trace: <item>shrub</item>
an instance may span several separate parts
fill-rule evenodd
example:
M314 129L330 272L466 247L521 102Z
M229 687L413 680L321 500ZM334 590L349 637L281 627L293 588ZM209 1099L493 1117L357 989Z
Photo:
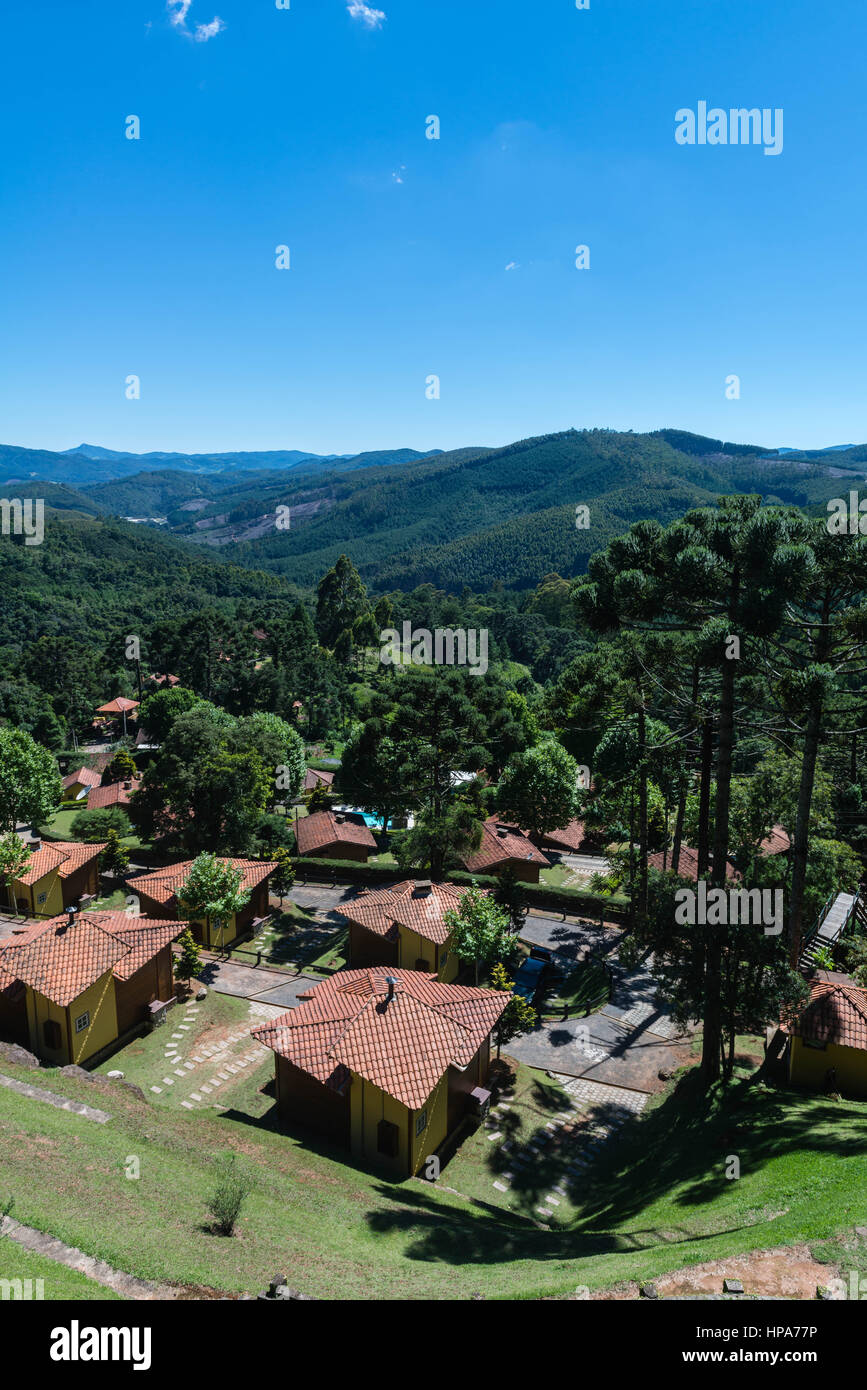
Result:
M255 1185L252 1175L239 1163L236 1154L224 1155L220 1161L216 1186L206 1206L214 1219L218 1232L226 1236L232 1236L244 1201L253 1189Z
M131 824L126 813L119 805L91 810L82 810L72 822L71 833L74 839L91 842L107 840L109 830L114 830L120 839L131 834Z

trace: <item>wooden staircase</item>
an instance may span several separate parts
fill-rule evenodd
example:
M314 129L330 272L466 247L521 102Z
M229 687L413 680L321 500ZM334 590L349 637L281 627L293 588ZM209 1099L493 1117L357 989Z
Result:
M806 975L816 969L815 960L818 951L832 948L856 916L867 925L867 915L860 891L853 894L842 892L829 895L811 931L804 942L799 962L800 970Z

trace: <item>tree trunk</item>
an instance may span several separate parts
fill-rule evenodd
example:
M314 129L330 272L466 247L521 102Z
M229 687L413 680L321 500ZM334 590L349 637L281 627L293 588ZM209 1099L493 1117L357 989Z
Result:
M734 730L735 667L734 660L726 659L723 664L721 679L714 821L712 884L725 888L728 857L728 838ZM719 926L706 925L705 930L707 949L705 967L705 997L702 1072L706 1086L716 1081L720 1074L720 1049L723 1025L721 991L722 944ZM734 598L737 594L737 579L735 575Z
M642 704L638 712L639 797L639 867L638 923L641 927L646 924L648 912L648 802L646 740L646 714Z

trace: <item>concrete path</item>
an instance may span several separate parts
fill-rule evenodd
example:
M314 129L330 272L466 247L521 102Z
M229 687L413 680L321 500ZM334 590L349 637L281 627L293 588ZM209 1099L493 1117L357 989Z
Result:
M208 960L199 981L219 993L282 1006L285 1010L297 1003L297 995L319 983L319 977L289 974L285 972L239 964L233 961Z
M0 1074L0 1086L4 1087L32 1099L75 1114L81 1117L99 1124L107 1123L112 1118L108 1113L38 1087Z

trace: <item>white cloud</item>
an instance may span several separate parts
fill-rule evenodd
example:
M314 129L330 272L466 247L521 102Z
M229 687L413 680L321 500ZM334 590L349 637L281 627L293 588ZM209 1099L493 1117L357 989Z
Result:
M216 17L208 23L198 23L192 31L187 25L187 19L193 0L167 0L166 6L171 24L186 36L196 42L203 43L220 33L226 26L222 19Z
M219 17L215 17L210 23L197 25L193 36L196 42L206 42L211 38L215 36L223 30L227 26Z
M381 28L387 17L383 11L370 7L362 0L349 0L347 7L348 12L352 18L360 19L365 26L372 29Z
M406 170L406 165L400 165L397 170L392 172L392 179L395 183L402 184L404 181L403 174Z
M511 271L519 268L519 263L512 261L505 266L505 271Z

